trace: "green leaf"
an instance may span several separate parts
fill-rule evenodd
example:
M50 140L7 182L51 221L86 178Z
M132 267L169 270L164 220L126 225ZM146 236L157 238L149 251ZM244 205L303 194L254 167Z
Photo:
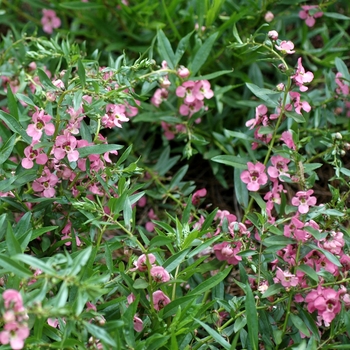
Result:
M124 147L120 145L106 144L100 144L102 145L97 145L89 146L78 148L77 149L79 153L80 157L84 158L90 155L95 154L101 154L103 153L121 149Z
M350 20L350 17L344 15L339 13L327 12L325 12L324 15L326 17L342 20Z
M16 97L21 101L25 102L28 105L34 108L36 106L32 100L27 96L23 94L19 93L16 93Z
M206 280L201 283L188 293L187 295L200 295L204 294L207 290L211 289L217 285L226 278L232 269L232 266L231 266L220 272Z
M340 168L340 172L344 174L345 175L350 177L350 170L346 168L342 168L344 167Z
M84 326L90 334L91 333L96 339L99 339L103 342L111 346L115 349L117 348L114 339L108 334L106 330L91 323L87 321L84 321Z
M22 253L22 250L20 245L14 234L12 227L9 221L8 221L6 238L7 250L9 255L11 256Z
M157 236L153 238L152 239L149 244L149 246L150 248L155 247L165 246L166 245L173 242L174 240L173 238L165 236Z
M13 134L0 148L0 164L2 164L9 158L11 154L13 149L16 142L16 134Z
M209 326L206 324L195 318L193 319L198 323L211 335L214 340L215 341L221 345L224 349L228 349L229 350L231 347L231 345L217 332Z
M266 246L279 245L283 245L287 246L289 244L294 244L295 242L296 241L292 239L284 236L271 236L264 239L263 242Z
M49 275L54 276L56 275L56 271L48 264L41 260L33 256L32 256L25 254L18 254L14 256L13 257L14 260L20 261L36 269L40 269L41 270L45 273Z
M343 60L342 60L338 57L335 58L335 63L337 70L341 73L343 78L350 82L350 76L349 71L346 64L345 64ZM348 84L349 86L349 83Z
M10 86L9 86L7 90L7 104L11 115L17 120L19 120L19 118L17 102L11 89Z
M301 265L297 266L297 270L299 270L303 272L307 275L312 279L317 282L319 281L318 275L317 274L314 269L313 270L310 266L306 265L302 264L304 265Z
M212 51L212 48L217 38L218 34L217 32L216 32L209 37L199 49L191 62L188 67L191 73L191 76L195 76L195 75L200 69L206 61L208 57Z
M173 255L164 262L163 267L170 273L177 267L182 263L187 254L190 250L190 248L188 248L186 249L181 251Z
M246 293L245 306L247 322L248 332L248 336L250 340L253 350L258 350L258 335L259 331L258 326L258 316L256 307L255 303L255 299L249 284L247 282L246 284Z
M291 312L290 317L292 322L297 329L303 333L306 337L310 337L310 332L308 328L306 326L302 319L296 315L292 313Z
M98 9L102 9L105 7L101 4L89 2L73 1L68 1L70 2L60 3L59 5L60 7L73 10L83 10Z
M38 68L37 71L37 73L39 77L40 81L44 87L45 88L48 90L53 90L57 91L58 89L52 82L45 72L40 68Z
M86 83L86 78L84 65L82 63L80 59L78 59L78 76L79 76L82 87L84 88Z
M157 34L157 38L158 50L160 55L168 64L169 68L174 69L175 67L175 55L171 46L170 42L161 29L159 29Z
M30 144L32 140L31 139L27 134L25 130L19 122L11 115L1 110L0 111L0 118L8 127L12 131L16 134L17 134L21 135L23 140L27 143Z
M235 168L243 169L247 169L247 162L249 162L249 159L231 155L220 155L212 158L211 159L212 161L232 166Z
M174 66L177 66L186 50L189 42L189 40L192 35L194 31L191 32L181 39L177 47L175 54L174 62Z
M248 204L249 196L247 187L245 183L243 183L240 177L242 170L235 166L234 171L234 185L236 198L238 202L242 207L243 208L247 208Z
M139 279L136 279L133 285L133 288L136 289L144 289L148 288L149 285L147 281L141 278L137 278Z
M229 70L225 70L219 71L212 73L201 76L193 77L187 80L209 80L213 79L222 75L228 74L233 72L233 69Z
M281 95L281 93L279 92L263 88L261 88L258 86L254 84L250 83L246 83L246 85L251 92L256 96L266 102L270 107L277 106L278 104L278 99L274 100L272 100L270 96L273 95Z
M4 254L0 254L0 267L8 271L8 272L13 273L16 275L20 277L27 278L32 277L33 273L28 269L22 266L18 263Z
M302 115L295 112L289 112L285 111L285 115L288 117L292 118L294 120L298 123L304 123L306 121L304 117Z
M285 286L284 288L280 283L276 284L273 284L269 286L267 290L263 293L262 298L267 298L278 293L282 290L285 290Z
M342 267L342 265L339 261L338 258L328 251L324 249L313 244L308 244L308 246L323 253L329 261L336 265L336 266L341 267Z

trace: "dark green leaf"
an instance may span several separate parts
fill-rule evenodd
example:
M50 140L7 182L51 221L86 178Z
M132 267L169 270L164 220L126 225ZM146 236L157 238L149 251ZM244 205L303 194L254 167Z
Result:
M250 340L253 350L258 350L258 335L259 331L258 324L258 316L256 307L255 303L255 299L249 284L247 282L246 287L246 293L245 306L247 322L248 332L248 336Z
M103 153L121 149L124 147L120 145L106 144L102 144L100 145L88 146L80 148L77 148L77 149L79 153L80 157L84 158L90 155L95 154L101 154Z

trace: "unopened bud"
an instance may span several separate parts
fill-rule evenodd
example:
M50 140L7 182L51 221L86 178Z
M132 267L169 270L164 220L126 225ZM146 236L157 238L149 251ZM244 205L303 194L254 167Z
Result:
M285 87L286 86L282 83L279 83L276 87L277 91L284 91Z
M274 14L270 11L268 11L265 15L264 19L265 19L266 22L271 22L274 18Z
M183 66L181 66L178 70L177 72L179 77L182 78L186 78L190 75L190 71L188 70L189 69Z
M268 37L272 40L276 41L278 38L278 32L274 30L268 32Z
M342 137L341 133L338 132L334 134L334 139L336 139L341 140L342 138Z
M286 66L282 63L278 65L278 69L279 68L281 72L286 72Z

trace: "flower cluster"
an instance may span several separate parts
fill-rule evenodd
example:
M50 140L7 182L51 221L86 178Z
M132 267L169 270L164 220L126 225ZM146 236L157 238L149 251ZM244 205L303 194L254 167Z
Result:
M43 31L49 34L52 34L54 29L56 29L60 27L61 26L61 22L60 18L58 18L55 11L54 10L44 9L42 10L43 16L41 19L41 22L43 26Z
M3 318L4 324L3 329L0 333L0 343L5 344L9 344L13 350L18 350L23 349L25 340L29 335L29 329L27 323L28 317L25 309L23 305L22 295L16 290L9 289L4 291L2 295L4 303L4 307Z

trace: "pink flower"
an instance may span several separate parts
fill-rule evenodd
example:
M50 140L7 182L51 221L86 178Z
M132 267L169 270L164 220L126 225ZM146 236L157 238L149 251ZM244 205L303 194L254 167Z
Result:
M310 195L312 195L314 191L313 190L309 190L307 191L301 191L297 192L295 197L293 197L291 202L293 206L298 206L298 211L303 214L307 213L309 210L309 206L313 206L315 205L317 200L316 197Z
M292 136L291 132L287 131L284 131L281 136L280 140L284 142L290 149L296 150L296 146L293 140L293 136Z
M192 200L192 204L195 205L199 205L200 203L200 198L205 197L207 194L207 190L204 188L197 190L193 195Z
M4 307L7 309L11 309L16 312L21 312L24 310L23 305L22 297L20 293L16 290L12 289L9 289L4 291L2 295L4 302Z
M341 94L343 94L345 96L349 95L349 87L347 84L343 83L342 74L339 72L338 72L335 77L335 81L338 86L337 90L336 88L336 93L340 95Z
M112 128L116 126L120 128L122 128L122 127L121 123L129 121L129 118L126 117L126 109L125 105L119 104L108 104L106 107L106 114L101 118L101 122L103 126L108 128Z
M32 137L33 141L39 141L42 135L44 129L46 135L50 136L54 134L55 130L55 128L53 124L48 122L50 122L52 118L52 116L45 114L45 110L39 110L36 106L36 112L32 115L32 120L35 124L29 124L26 131L28 135L28 136Z
M242 257L237 255L240 251L241 249L242 243L238 241L239 242L225 242L215 245L213 248L214 251L217 259L221 261L227 261L227 263L234 265L238 264L242 259Z
M209 81L205 80L200 80L195 82L195 85L193 90L193 94L194 94L196 99L201 100L205 99L203 98L209 99L213 97L214 96L214 92L211 90L211 86Z
M55 143L53 150L54 155L57 160L62 160L67 154L68 161L71 162L77 161L79 158L79 152L75 149L77 146L77 142L76 138L68 133L67 134L58 136Z
M0 332L0 341L2 344L6 344L10 343L11 348L14 350L19 350L23 349L24 345L24 341L29 335L30 334L29 329L27 325L22 325L16 322L6 323L3 329L4 330Z
M133 319L133 322L135 331L140 332L143 330L143 322L140 318L135 315Z
M169 274L163 267L159 266L153 266L150 271L150 273L153 278L156 282L167 282L170 280L170 276Z
M182 84L182 85L177 87L176 91L176 95L181 98L184 98L184 102L187 104L194 102L196 98L195 97L193 94L193 90L195 86L195 82L193 81L187 81Z
M317 310L318 314L325 323L325 325L329 325L335 317L341 310L341 304L339 299L339 295L336 291L331 288L326 288L319 286L317 289L312 291L306 296L305 301L308 305L308 311L313 312Z
M299 87L300 91L304 92L308 90L308 87L303 85L309 83L313 80L314 76L312 72L308 71L309 72L305 72L305 68L302 65L302 59L300 56L298 60L298 65L295 74L290 78L294 79L295 84Z
M281 179L281 176L291 177L290 176L287 172L289 171L287 164L290 162L290 159L285 158L279 155L276 156L272 156L271 159L272 166L269 167L267 172L272 179L276 179L279 178L283 183L283 179Z
M278 266L277 268L276 277L278 281L283 285L281 286L287 287L285 288L293 287L297 286L299 281L298 282L298 277L297 277L293 274L292 274L288 271L282 271Z
M293 101L291 101L295 109L295 112L301 115L301 109L302 109L307 112L310 112L311 108L311 107L307 101L300 102L300 94L297 92L290 92L289 94L292 100ZM287 105L286 108L287 110L290 105Z
M159 107L162 102L166 100L167 100L169 93L167 89L163 88L158 88L155 92L151 99L151 103L156 107Z
M249 169L242 172L240 177L243 182L247 184L247 189L250 191L258 191L261 185L265 185L267 183L268 179L267 175L264 173L265 169L265 167L262 163L258 162L255 164L248 162L247 164L248 168Z
M49 198L54 197L56 192L54 187L57 183L59 179L58 178L55 174L51 173L50 171L46 166L43 171L42 176L34 181L32 185L33 190L36 192L42 192L43 196L47 198Z
M281 51L282 54L291 54L295 53L294 46L294 44L290 41L281 41L279 45L275 45L276 48Z
M315 5L305 5L300 7L303 9L299 12L299 17L304 20L305 20L306 25L309 27L313 27L315 23L315 18L318 18L323 16L323 12L322 11L316 12L315 10L319 9L319 6ZM310 9L311 11L312 14L310 14Z
M245 125L251 130L256 126L262 123L266 126L268 121L267 113L268 111L267 107L265 105L261 104L262 105L257 106L255 112L255 117L256 118L248 120Z
M55 11L53 10L44 9L42 10L43 16L41 22L43 26L43 31L49 34L50 34L54 31L52 30L58 28L61 26L61 22L60 18L57 17Z
M154 292L152 296L154 308L155 310L159 311L164 308L167 304L169 304L171 300L161 291L159 290L155 292Z
M25 158L22 159L21 163L24 169L30 169L33 167L34 163L34 159L37 165L38 164L43 165L47 163L48 159L47 155L44 153L40 153L44 150L42 148L34 149L34 145L38 142L34 141L31 145L25 148L24 151Z
M151 267L153 263L154 263L156 259L154 255L152 254L142 254L137 260L134 264L136 267L135 269L131 269L131 271L140 270L138 271L144 272L148 270L147 261Z

